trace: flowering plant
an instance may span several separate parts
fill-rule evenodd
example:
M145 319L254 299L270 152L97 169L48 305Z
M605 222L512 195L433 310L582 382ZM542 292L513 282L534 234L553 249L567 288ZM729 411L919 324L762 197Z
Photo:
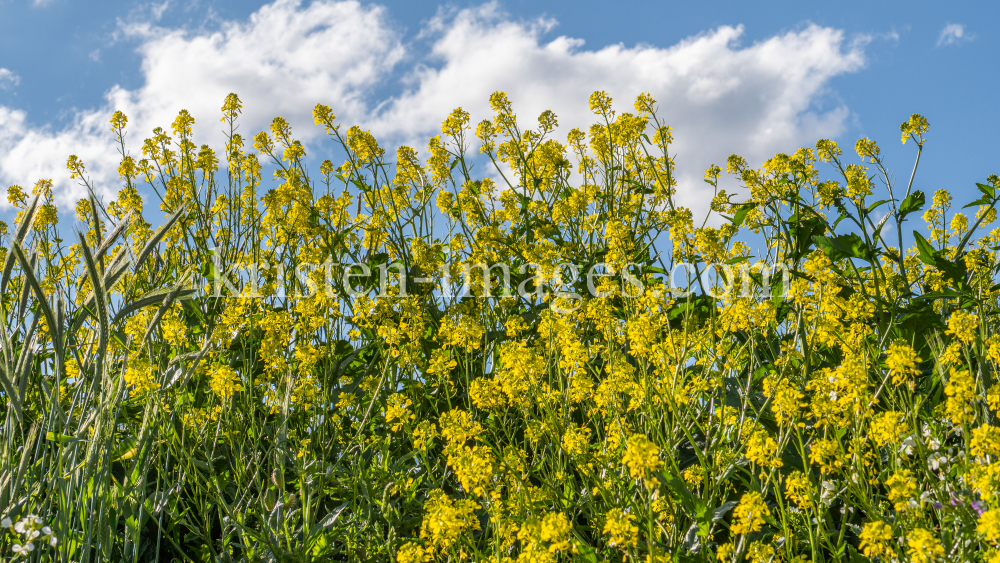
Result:
M14 534L0 540L1 553L28 554L44 538L64 560L631 561L998 561L1000 464L997 307L1000 231L984 232L996 219L1000 179L986 178L973 216L953 211L951 196L897 183L874 140L861 139L850 158L832 140L773 157L757 169L733 155L725 167L750 193L746 201L720 188L721 166L707 169L712 214L701 220L677 202L671 128L657 117L655 100L643 93L632 112L617 113L603 91L589 100L597 123L556 140L557 116L545 111L534 129L524 129L505 94L490 97L494 116L472 127L469 114L457 108L427 145L427 158L404 146L391 159L368 131L340 126L330 108L318 104L313 117L346 159L311 170L305 148L282 117L251 139L236 133L242 102L230 94L222 107L228 138L223 151L193 144L194 118L183 110L168 130L156 128L135 157L125 148L127 117L117 112L110 121L121 151L121 190L112 202L96 197L84 162L72 155L67 167L91 194L75 207L76 237L63 239L50 181L8 189L16 226L0 225L0 402L3 406L0 506ZM929 123L915 114L900 129L920 157ZM157 228L147 220L143 193L155 194L164 217ZM928 230L904 233L904 223L921 211ZM494 165L488 175L472 174L475 160ZM11 522L29 510L48 515L51 530L33 515Z

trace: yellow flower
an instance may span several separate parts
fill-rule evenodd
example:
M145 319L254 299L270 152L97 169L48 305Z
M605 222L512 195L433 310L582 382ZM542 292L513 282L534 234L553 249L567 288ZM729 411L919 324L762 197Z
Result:
M430 492L424 504L424 515L419 537L427 539L434 546L444 549L448 548L466 533L480 530L480 523L474 511L481 507L470 499L452 500L442 491L438 489Z
M894 503L894 508L899 511L907 510L910 501L916 493L917 487L917 481L910 470L903 469L892 475L885 481L885 485L889 488L888 495L890 502Z
M877 446L881 447L891 443L897 442L907 428L904 422L905 416L903 413L895 411L886 411L875 416L872 420L868 436L874 441Z
M782 467L783 463L781 459L777 457L778 451L778 444L764 429L755 431L751 436L747 443L746 456L748 460L761 466L775 468Z
M842 150L838 146L836 142L826 139L819 139L816 144L816 152L817 160L828 163L833 161L842 154Z
M425 551L423 547L414 542L408 542L400 546L396 554L396 563L425 563L433 561L433 553Z
M499 409L507 405L506 397L503 395L501 384L494 378L479 378L471 382L469 390L469 395L474 405L479 408L487 410Z
M921 372L915 367L920 361L919 357L913 349L907 344L901 342L897 342L888 346L886 350L886 366L890 370L893 385L898 386L911 377L914 377Z
M1000 509L993 509L985 512L978 518L977 531L985 536L986 540L996 545L1000 542Z
M793 384L786 379L782 379L775 385L770 377L764 380L764 393L771 396L770 408L779 424L785 424L795 422L799 417L802 401L806 397Z
M482 430L480 423L474 421L470 412L457 409L441 414L439 422L441 428L440 433L443 438L453 445L461 445L470 439L476 437Z
M931 531L923 528L915 528L907 537L907 553L910 557L911 561L915 563L930 563L941 560L944 557L945 551L938 538L933 535Z
M627 513L620 509L613 509L605 514L605 525L603 529L604 534L608 537L608 545L612 547L626 548L637 544L639 530L638 526L633 525L632 522L636 518L631 514Z
M602 114L610 112L612 99L605 91L595 91L590 97L589 104L590 110L598 114Z
M908 121L903 122L900 126L900 130L902 133L901 140L904 145L909 138L915 139L918 143L922 141L922 135L928 131L929 125L926 118L918 114L912 114Z
M760 542L752 542L749 546L747 552L749 563L772 563L775 559L775 550L773 546L765 545Z
M454 471L464 491L469 494L477 496L483 496L494 475L494 464L492 450L487 446L475 446L458 448L448 447L448 464Z
M570 455L579 455L585 453L589 446L590 429L585 427L580 427L572 426L566 430L563 436L563 449Z
M836 440L818 439L810 446L809 461L819 466L822 474L838 472L843 467L843 463L839 457L840 444Z
M800 509L804 509L811 505L811 501L812 485L807 475L800 471L793 471L785 480L785 496L796 503Z
M858 140L855 146L855 149L859 156L863 160L867 158L874 162L880 157L880 150L875 142L866 137Z
M635 479L643 478L650 486L655 486L660 482L650 475L663 467L664 463L659 457L660 449L643 435L635 434L627 440L627 449L623 457L623 461L629 469L631 477Z
M187 345L187 327L182 317L182 310L180 305L176 305L160 320L160 328L163 334L164 340L171 345L180 347Z
M7 201L15 208L23 208L27 206L27 195L20 185L11 185L8 189Z
M386 423L394 425L391 428L394 433L404 426L417 418L408 408L412 405L412 401L401 394L397 393L390 396L387 400L387 405L384 413Z
M850 164L846 167L845 172L847 183L846 193L849 198L858 201L866 196L871 195L871 188L872 184L871 179L868 175L868 169L863 166Z
M893 538L892 529L890 525L880 521L873 521L866 524L859 537L861 550L866 557L872 558L877 557L888 558L894 553L890 543Z
M234 394L242 389L241 381L239 375L228 366L223 365L215 367L211 370L210 389L224 401L228 401Z
M126 384L133 388L133 393L140 396L155 390L160 387L153 374L157 367L145 357L140 357L130 361L126 370L124 377Z
M716 551L716 559L721 563L726 563L732 560L732 555L735 549L734 544L730 542L719 546Z
M968 370L951 367L950 376L945 387L947 398L945 405L945 412L955 425L974 421L976 412L974 406L974 402L977 396L976 382Z
M300 441L299 450L297 454L297 458L302 458L309 453L309 447L312 441L312 440L308 438Z
M470 115L460 107L453 111L449 117L442 123L442 131L445 135L457 137L467 128Z
M972 431L972 438L970 444L970 450L973 455L980 457L992 456L995 457L1000 456L1000 427L988 425L982 425Z
M541 520L540 540L551 543L549 547L550 552L567 551L570 547L570 533L573 527L564 513L549 513Z
M703 467L699 465L695 465L688 468L683 471L682 476L685 482L692 487L699 487L704 481L705 475L705 471Z
M414 446L419 450L425 451L433 444L433 440L439 435L436 427L433 422L424 420L418 423L414 428L412 434Z
M760 530L765 523L765 516L769 516L770 512L761 494L755 491L751 491L744 494L734 511L734 521L729 530L734 534L749 534Z
M975 339L978 328L979 322L978 316L970 313L964 310L957 310L951 316L948 321L948 326L946 333L951 334L966 344L970 343Z

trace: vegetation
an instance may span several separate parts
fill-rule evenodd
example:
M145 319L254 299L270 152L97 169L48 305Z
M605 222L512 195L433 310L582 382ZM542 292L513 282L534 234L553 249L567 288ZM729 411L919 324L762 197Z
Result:
M727 167L750 192L745 202L718 188L721 168L706 170L715 221L676 204L670 131L645 93L630 113L615 113L605 92L589 100L598 124L555 142L556 115L545 111L534 130L522 129L504 93L490 97L495 116L472 130L467 112L455 110L427 146L428 159L402 146L391 162L369 132L339 126L329 108L316 106L314 118L347 159L310 172L304 148L281 117L251 141L236 133L241 102L231 94L221 109L230 135L223 152L191 143L194 120L186 111L143 143L141 159L126 150L124 114L110 120L121 150L122 189L111 203L95 197L83 162L71 156L67 167L92 195L78 203L72 229L57 214L50 180L7 192L18 214L13 229L0 223L0 406L0 558L42 561L644 561L1000 561L1000 470L998 290L1000 231L982 234L996 219L999 179L986 179L973 216L952 212L948 193L924 194L894 180L875 142L862 138L849 158L829 139L753 168L734 155ZM900 127L920 158L928 121L916 114ZM157 194L164 217L156 230L145 218L141 192ZM922 212L928 237L903 225ZM488 174L473 175L472 160L495 165Z

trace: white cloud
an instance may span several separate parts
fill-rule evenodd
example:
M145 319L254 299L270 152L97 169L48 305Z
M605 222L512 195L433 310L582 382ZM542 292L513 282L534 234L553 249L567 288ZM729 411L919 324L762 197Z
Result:
M597 119L588 109L587 101L593 90L606 90L615 98L618 111L632 111L632 103L639 92L648 91L659 101L662 117L674 127L682 192L687 203L706 210L707 203L698 191L704 169L713 162L724 166L725 157L735 152L758 161L778 151L789 151L822 137L833 137L841 133L849 110L841 105L819 112L813 105L824 93L832 77L861 68L865 60L859 46L843 49L844 39L841 31L811 25L743 48L738 44L743 28L724 26L668 47L614 45L587 51L582 40L562 37L543 43L540 35L550 25L545 21L518 23L504 19L491 4L479 9L460 12L449 25L437 24L441 31L431 53L440 68L419 67L410 76L414 89L391 101L376 119L377 129L412 139L438 128L443 117L458 105L471 112L475 121L491 116L487 99L493 90L507 91L520 117L529 125L545 108L554 110L564 125L585 127Z
M938 47L947 45L958 44L970 41L974 39L975 35L967 31L964 25L960 24L954 24L950 23L945 25L940 34L937 43Z
M133 151L154 126L168 127L179 109L187 108L198 121L196 142L220 143L220 106L227 92L238 92L244 101L243 135L265 128L274 115L284 115L307 142L322 132L312 124L311 109L318 101L330 105L343 123L371 128L387 146L406 141L421 147L453 108L463 106L476 122L491 116L487 99L494 90L505 90L527 126L543 109L554 109L563 125L585 127L596 119L587 109L589 93L602 88L615 97L618 111L629 111L636 94L648 90L660 103L662 117L674 127L682 187L687 186L686 202L704 210L707 204L695 189L705 167L737 151L753 161L842 133L849 110L841 105L820 109L832 77L860 69L864 65L863 42L846 43L842 31L811 25L745 47L739 43L743 28L724 26L666 47L614 45L588 50L581 39L558 37L546 42L542 36L556 24L551 20L513 21L492 4L439 16L423 28L421 38L432 42L429 55L402 43L382 8L329 0L317 0L305 7L295 0L277 0L243 21L224 22L216 32L194 32L142 24L123 24L123 32L140 40L144 86L133 91L116 86L107 93L107 106L78 113L72 124L60 130L28 126L25 113L0 107L0 180L27 184L40 177L55 178L65 201L80 195L70 184L64 167L66 155L76 153L87 162L91 175L109 189L115 184L116 155L106 128L111 112L119 108L129 115ZM397 76L404 61L422 61L402 70L404 91L391 99L376 99L374 92Z
M223 136L220 122L222 101L229 92L237 92L245 103L241 131L246 137L265 127L275 115L283 115L305 136L322 132L312 125L311 111L317 102L327 103L349 120L363 119L367 111L363 93L388 73L405 52L394 32L388 27L382 7L364 7L357 2L316 1L304 8L296 0L279 0L258 10L246 21L224 22L216 32L191 33L181 29L166 29L149 24L124 24L124 33L140 40L144 85L132 91L116 85L106 93L106 106L79 112L71 125L59 130L29 127L24 113L3 107L0 113L0 179L8 183L31 183L38 178L54 178L64 203L80 197L83 191L69 180L65 165L67 155L76 153L86 162L90 175L105 193L115 193L117 157L107 123L114 110L122 110L129 118L131 151L138 152L141 140L157 125L168 129L179 109L187 109L197 120L195 141L220 147Z
M17 86L20 82L20 77L12 71L8 69L0 67L0 90L7 90Z

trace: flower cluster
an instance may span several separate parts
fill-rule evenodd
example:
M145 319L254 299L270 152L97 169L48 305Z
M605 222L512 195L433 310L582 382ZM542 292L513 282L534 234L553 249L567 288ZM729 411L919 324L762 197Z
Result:
M0 522L0 527L5 528L8 533L15 536L10 545L11 551L17 556L28 558L36 548L36 544L54 548L59 544L58 539L53 531L42 518L34 514L29 514L15 523L9 518L3 518Z

